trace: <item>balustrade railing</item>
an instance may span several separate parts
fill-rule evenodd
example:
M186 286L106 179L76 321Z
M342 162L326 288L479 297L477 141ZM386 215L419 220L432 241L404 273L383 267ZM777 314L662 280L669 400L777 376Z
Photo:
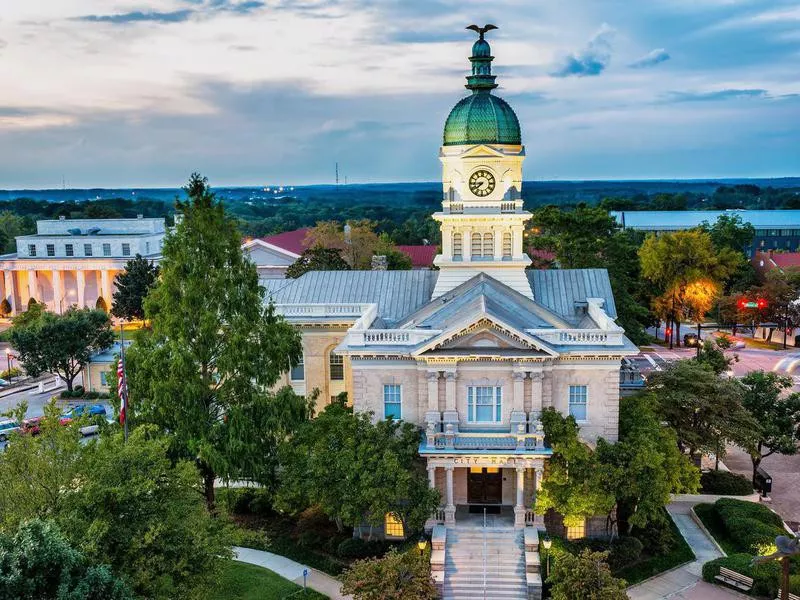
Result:
M368 329L360 330L352 329L347 333L346 344L349 346L366 346L373 345L377 346L408 345L415 345L424 342L441 333L439 330L419 329Z
M426 433L426 448L438 450L466 450L470 451L495 450L510 452L532 452L545 450L543 431L537 431L528 433L500 432L461 432L433 431L429 429Z
M294 317L359 317L367 311L373 305L369 304L345 303L338 304L318 303L310 303L308 304L282 304L276 305L276 311L283 316Z
M621 330L617 331L595 330L567 329L528 329L528 333L537 337L548 343L559 345L622 345L624 332Z

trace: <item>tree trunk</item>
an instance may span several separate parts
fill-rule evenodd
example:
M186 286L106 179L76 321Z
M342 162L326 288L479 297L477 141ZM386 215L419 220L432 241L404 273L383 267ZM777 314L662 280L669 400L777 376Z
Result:
M336 524L337 530L339 533L343 532L343 524L341 519L338 515L334 520L335 524Z
M676 347L681 347L680 328L680 324L681 324L679 319L676 319L675 326L675 330L676 336L675 343Z
M759 444L758 456L751 455L752 465L753 465L752 476L752 483L755 488L756 485L756 479L757 471L759 467L762 460L760 453L760 446Z
M64 381L66 385L69 392L73 392L73 385L74 379L76 375L74 375L70 378L66 377L62 377L61 374L58 374Z
M207 506L207 509L211 512L213 512L215 508L215 492L214 485L216 478L214 471L207 465L202 465L201 470L203 481L203 491Z

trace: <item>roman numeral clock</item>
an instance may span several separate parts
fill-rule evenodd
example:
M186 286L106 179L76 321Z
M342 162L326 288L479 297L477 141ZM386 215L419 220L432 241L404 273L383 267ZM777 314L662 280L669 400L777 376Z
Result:
M489 171L485 169L479 169L472 173L469 178L468 183L470 191L476 196L481 197L486 197L494 191L496 184L494 175Z

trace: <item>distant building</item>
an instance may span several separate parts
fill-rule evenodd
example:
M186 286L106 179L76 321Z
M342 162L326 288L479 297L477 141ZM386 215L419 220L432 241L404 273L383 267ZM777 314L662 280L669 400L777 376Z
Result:
M754 241L745 251L750 258L757 250L779 250L793 252L800 249L800 210L719 210L717 211L613 211L609 214L624 228L656 233L671 232L690 229L700 226L705 220L712 225L721 216L738 215L744 223L750 223L755 229Z
M772 251L764 252L755 252L755 256L751 259L751 263L757 272L762 276L774 269L780 269L780 270L793 268L797 269L800 268L800 252L776 252Z
M37 221L37 233L16 237L17 252L0 256L0 269L3 273L2 282L2 296L9 301L13 313L25 311L31 298L46 305L48 310L61 313L71 305L95 307L101 297L110 308L114 278L137 253L156 262L160 259L166 228L164 218L138 218L132 219L66 219Z

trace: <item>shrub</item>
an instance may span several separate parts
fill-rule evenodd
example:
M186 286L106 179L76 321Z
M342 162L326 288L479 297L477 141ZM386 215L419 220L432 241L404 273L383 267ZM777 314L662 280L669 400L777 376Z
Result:
M667 515L664 520L652 521L645 529L634 527L632 531L633 535L642 542L645 552L652 556L659 556L669 553L676 545L677 541L672 526L672 519Z
M611 567L612 571L616 571L634 563L640 558L643 548L642 542L637 538L632 536L616 538L610 545L610 553L608 559L609 566Z
M744 518L751 518L783 530L783 521L779 516L768 508L758 503L744 501L740 500L723 498L716 501L714 505L724 522L737 517Z
M708 494L731 495L748 495L753 493L753 487L751 482L748 478L741 475L725 471L710 471L701 474L700 480L702 493Z
M344 540L340 543L337 549L337 554L342 557L347 558L368 558L378 556L384 554L389 546L388 542L380 541L365 541L359 538L352 538Z
M777 593L780 567L775 561L751 566L752 556L748 554L734 554L729 556L716 559L703 564L702 575L704 580L710 583L715 583L715 578L719 573L721 567L728 568L745 576L753 578L754 582L752 591L752 595L775 597Z
M222 488L217 490L217 496L218 502L225 504L229 512L240 515L245 514L249 514L249 507L250 503L254 497L256 489L250 488Z
M8 380L13 377L18 377L22 375L22 370L16 367L12 367L14 368L3 370L0 374L0 378Z
M260 489L256 489L249 503L248 509L251 514L258 515L269 515L272 511L272 495L268 490Z
M73 396L76 397L82 397L85 392L85 387L79 384L75 386L73 390L75 395Z
M100 397L99 392L95 391L90 391L85 393L84 397L87 399L97 399Z

